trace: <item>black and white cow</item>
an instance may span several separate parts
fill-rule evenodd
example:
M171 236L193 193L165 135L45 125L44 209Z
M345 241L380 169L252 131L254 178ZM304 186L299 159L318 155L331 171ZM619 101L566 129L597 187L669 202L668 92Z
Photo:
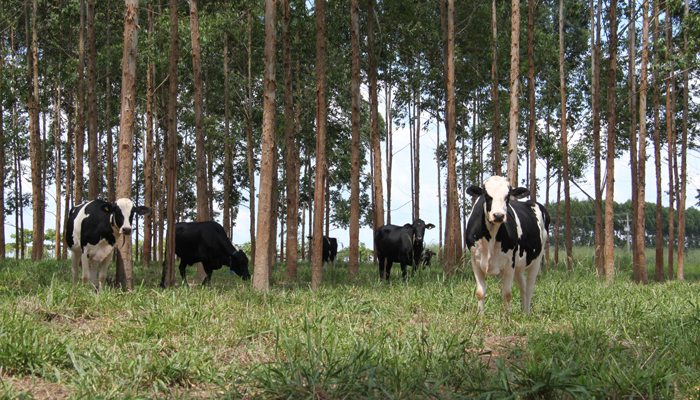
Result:
M431 249L426 248L423 252L421 259L422 266L424 267L428 267L430 266L432 261L432 257L436 255L435 254Z
M202 284L207 284L211 279L213 270L218 270L225 264L229 267L229 274L234 272L246 280L251 278L248 268L248 257L239 247L231 243L222 226L214 221L206 221L202 222L181 222L176 224L175 253L181 260L179 268L182 279L186 284L186 266L201 262L207 275Z
M338 245L337 239L325 236L322 236L322 257L323 267L325 270L330 262L332 267L335 267L335 260L337 255ZM311 235L306 237L311 241L314 239Z
M407 279L407 265L412 265L414 268L420 264L420 260L423 253L424 246L423 242L425 229L431 229L435 227L432 223L426 225L424 221L420 219L416 219L412 224L405 224L404 226L386 225L380 227L375 231L374 240L377 256L379 263L379 273L380 279L389 279L392 264L396 262L400 263L402 271L403 278Z
M520 199L530 195L529 189L523 188L511 188L506 178L495 175L486 181L483 187L471 186L466 192L473 196L479 196L469 216L464 238L471 253L472 268L476 277L478 306L482 314L485 294L485 276L503 275L502 294L507 310L510 310L511 290L514 277L520 290L522 311L529 313L536 278L539 271L544 252L544 245L548 238L550 218L544 206L534 201L511 200L510 198Z
M70 210L64 233L65 240L72 253L72 273L73 281L75 285L82 264L82 284L90 282L98 291L102 289L107 275L107 269L112 258L115 243L122 236L127 236L131 234L134 214L143 215L149 214L150 210L143 206L135 206L130 199L122 198L113 203L100 200L93 200L74 207Z

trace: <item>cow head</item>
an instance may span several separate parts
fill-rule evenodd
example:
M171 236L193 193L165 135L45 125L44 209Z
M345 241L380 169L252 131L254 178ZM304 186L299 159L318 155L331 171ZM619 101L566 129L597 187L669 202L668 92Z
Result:
M473 196L484 196L484 213L486 220L492 224L500 224L506 222L508 211L508 204L511 196L517 199L523 198L530 195L529 190L521 187L517 188L511 188L506 178L498 176L493 176L485 182L483 187L473 186L467 189L467 193Z
M422 244L424 237L425 230L427 229L429 230L435 227L434 224L430 223L426 225L424 221L420 219L416 219L412 224L405 224L403 227L408 228L413 230L413 238L414 242Z
M251 276L248 269L248 265L249 261L247 256L241 249L234 245L235 252L231 254L229 262L230 274L235 272L238 275L244 280L249 280Z
M134 214L143 215L150 213L150 209L144 206L135 206L131 200L126 198L122 198L113 203L106 203L102 206L104 211L110 214L110 223L115 234L130 235L132 230L131 224L132 224Z

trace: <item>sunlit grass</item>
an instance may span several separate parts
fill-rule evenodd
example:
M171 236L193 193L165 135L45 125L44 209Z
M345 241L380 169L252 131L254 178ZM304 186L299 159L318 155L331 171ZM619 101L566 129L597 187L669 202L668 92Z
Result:
M129 294L110 288L98 294L84 286L72 286L69 263L46 260L39 263L9 260L0 264L0 398L33 397L74 398L192 398L524 398L696 398L700 393L700 250L686 254L686 280L638 285L631 282L631 257L620 252L616 280L609 284L596 278L590 249L576 249L574 273L568 274L564 265L543 270L536 286L531 315L520 314L519 295L515 287L511 314L504 311L498 279L489 277L484 317L477 314L474 281L469 267L453 277L446 277L437 263L412 275L405 283L397 270L389 283L379 283L374 265L362 264L359 277L348 279L346 264L338 262L335 269L324 271L322 288L316 292L309 290L310 270L306 262L299 265L299 282L284 282L284 263L274 266L269 293L255 292L248 283L222 269L214 272L211 287L185 286L159 290L160 266L136 267L136 289ZM197 273L190 267L190 282ZM654 260L652 249L646 261Z

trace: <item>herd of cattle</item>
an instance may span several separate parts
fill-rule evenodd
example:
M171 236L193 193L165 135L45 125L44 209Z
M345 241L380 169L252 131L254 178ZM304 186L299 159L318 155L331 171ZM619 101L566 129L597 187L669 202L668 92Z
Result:
M529 190L522 188L512 188L504 177L494 176L486 181L482 187L472 186L466 192L477 198L469 216L465 232L465 240L471 255L471 263L477 285L478 308L482 313L485 294L485 276L503 275L501 294L509 310L513 278L520 289L522 312L529 312L536 278L539 272L549 228L550 218L545 208L537 202L520 200L530 195ZM109 264L112 259L115 243L131 234L134 215L147 215L150 211L147 207L135 206L130 199L119 199L114 203L95 200L78 205L70 210L64 235L66 242L72 253L72 275L74 285L80 272L83 285L89 283L98 291L103 288ZM186 266L201 262L207 275L202 284L207 284L211 279L212 272L227 264L231 273L235 273L245 280L250 279L247 255L229 240L222 226L214 221L200 222L182 222L176 224L175 254L181 259L179 268L182 278L186 283ZM435 253L424 247L424 233L436 226L417 218L413 223L401 226L385 225L375 230L374 241L379 267L379 278L389 280L392 263L400 263L403 279L407 278L407 266L429 265ZM322 265L334 264L338 248L337 239L323 236Z

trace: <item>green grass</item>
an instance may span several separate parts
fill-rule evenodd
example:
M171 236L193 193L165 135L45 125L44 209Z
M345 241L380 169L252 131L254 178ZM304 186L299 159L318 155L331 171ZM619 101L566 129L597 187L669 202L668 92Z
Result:
M638 285L631 282L630 257L621 253L615 282L605 283L595 278L590 250L576 248L574 273L545 269L537 282L530 316L521 315L517 287L513 296L513 313L505 313L497 278L488 278L484 317L477 314L474 279L469 268L453 277L444 277L438 264L414 274L407 283L399 279L398 267L389 283L379 283L375 266L362 264L359 278L348 280L344 262L324 272L322 289L311 292L309 264L300 264L299 283L284 283L284 264L278 264L273 271L270 291L264 295L225 270L215 271L211 286L158 289L160 266L136 267L136 289L128 294L111 288L97 294L83 286L72 286L69 263L46 260L38 263L10 260L0 263L0 398L187 398L254 399L487 398L547 399L570 398L697 398L700 394L700 250L690 251L686 259L686 280ZM653 250L646 259L653 262Z

